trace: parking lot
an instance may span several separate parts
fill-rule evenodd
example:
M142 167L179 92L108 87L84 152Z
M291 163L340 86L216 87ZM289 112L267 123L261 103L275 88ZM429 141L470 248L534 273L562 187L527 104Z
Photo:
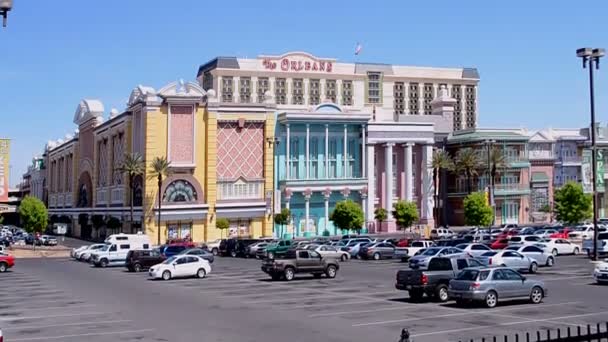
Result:
M220 258L213 264L213 272L205 279L187 279L167 281L149 281L145 273L134 274L125 272L123 268L95 269L86 264L64 259L20 259L14 271L0 275L0 283L4 291L0 307L0 325L8 341L56 340L61 341L130 341L316 341L397 341L402 328L409 329L415 341L454 341L520 332L572 327L582 324L608 321L608 303L605 299L608 287L596 286L591 278L592 266L584 256L561 256L554 268L541 268L538 274L528 276L543 279L551 292L542 304L504 303L494 309L457 307L450 302L443 304L426 301L419 303L410 302L406 292L394 289L395 272L407 265L392 260L374 261L353 260L343 263L336 279L317 279L304 275L291 282L274 282L260 270L260 260Z

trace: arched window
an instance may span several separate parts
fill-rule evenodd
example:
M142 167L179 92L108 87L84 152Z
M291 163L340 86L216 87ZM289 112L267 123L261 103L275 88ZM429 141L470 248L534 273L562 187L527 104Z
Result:
M197 201L197 193L195 189L192 184L185 180L176 180L169 184L166 189L163 198L163 202L170 202L168 203L177 202L193 202Z

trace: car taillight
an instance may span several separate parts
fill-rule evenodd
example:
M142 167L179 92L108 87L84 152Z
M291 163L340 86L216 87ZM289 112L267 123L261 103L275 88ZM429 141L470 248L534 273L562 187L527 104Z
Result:
M425 285L428 283L428 276L426 274L422 274L421 278L421 282L424 286Z
M474 282L474 283L470 285L470 290L475 290L479 289L481 284L478 282Z

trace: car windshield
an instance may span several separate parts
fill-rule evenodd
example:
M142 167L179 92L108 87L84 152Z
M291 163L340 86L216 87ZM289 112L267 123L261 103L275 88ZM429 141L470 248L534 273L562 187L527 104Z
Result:
M422 253L420 254L426 256L431 256L435 255L441 251L441 248L428 248Z
M484 253L480 256L485 257L489 257L493 256L497 254L497 252L493 251L489 251Z
M164 264L170 264L176 260L178 258L174 256L172 257L171 257L167 259L162 263Z
M506 250L512 250L516 251L521 247L519 246L509 246L504 249Z
M476 280L479 274L479 271L477 270L465 269L467 270L464 270L457 275L456 280L463 280L472 281Z
M458 244L460 245L456 245L455 247L461 249L461 250L465 250L467 248L468 244Z
M102 246L102 247L98 249L101 251L108 251L108 250L110 247L110 245L104 245L106 246Z

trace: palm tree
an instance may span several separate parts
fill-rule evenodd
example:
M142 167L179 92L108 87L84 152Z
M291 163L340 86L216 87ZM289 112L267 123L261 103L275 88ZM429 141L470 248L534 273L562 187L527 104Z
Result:
M488 160L489 167L490 179L489 184L492 190L494 186L495 177L498 169L506 168L507 163L503 153L499 148L491 148L489 155L489 162Z
M478 171L477 171L481 164L479 154L474 149L470 148L464 148L459 150L456 154L455 159L455 167L454 169L457 174L464 174L466 180L467 188L467 193L470 194L472 190L472 178L478 175Z
M157 238L157 242L160 246L161 234L161 223L162 197L161 192L163 181L163 177L168 177L171 171L170 168L170 162L164 157L155 157L151 164L152 168L151 177L157 179L158 191L158 215Z
M434 151L430 167L433 169L434 195L434 209L433 211L434 221L437 226L438 222L437 213L437 208L439 193L438 185L439 183L439 179L442 170L454 170L454 162L449 153L442 149L440 150L436 150Z
M131 228L133 225L134 186L135 177L145 174L145 163L141 155L137 153L125 153L123 160L121 164L117 170L122 173L127 175L129 180L130 196L130 210Z

